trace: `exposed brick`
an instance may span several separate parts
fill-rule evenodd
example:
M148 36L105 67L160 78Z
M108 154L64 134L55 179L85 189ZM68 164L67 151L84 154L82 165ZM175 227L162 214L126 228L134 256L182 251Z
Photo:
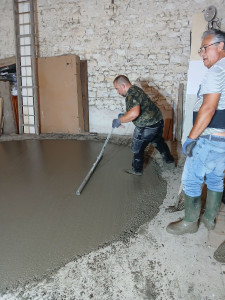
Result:
M37 5L38 33L38 53L42 56L55 56L65 54L75 54L88 61L89 95L89 103L93 106L106 108L110 111L116 109L121 110L124 106L123 102L115 91L112 83L115 76L122 74L127 75L133 83L140 84L147 82L143 88L152 96L153 101L164 102L170 105L173 101L177 102L179 82L186 86L188 66L190 54L190 36L193 14L202 12L210 3L206 0L195 0L190 3L186 0L134 0L115 1L114 10L110 0L83 1L65 0L56 1L50 0L38 0ZM0 59L15 55L13 10L12 1L0 0ZM224 1L217 0L213 2L218 11L224 10ZM225 25L225 21L223 18L221 23Z

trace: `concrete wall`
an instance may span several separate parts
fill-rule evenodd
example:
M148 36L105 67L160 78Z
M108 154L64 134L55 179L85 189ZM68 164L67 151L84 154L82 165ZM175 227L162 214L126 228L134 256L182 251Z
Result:
M190 35L194 13L202 13L204 9L210 5L215 5L218 10L218 15L221 19L225 14L225 0L210 1L206 0L194 0L190 1L182 0L126 0L122 1L114 0L114 6L111 0L88 0L84 1L60 0L37 0L36 4L38 27L38 53L41 57L68 54L75 54L88 61L90 120L90 131L109 132L111 125L111 121L124 107L124 99L116 94L112 82L115 76L119 74L124 74L131 78L132 83L140 84L144 81L159 91L171 105L177 102L179 83L187 84L187 76L190 53ZM14 55L14 40L12 10L12 1L0 0L0 28L1 32L0 43L0 59ZM117 129L117 133L129 133L132 129L132 124L123 129Z

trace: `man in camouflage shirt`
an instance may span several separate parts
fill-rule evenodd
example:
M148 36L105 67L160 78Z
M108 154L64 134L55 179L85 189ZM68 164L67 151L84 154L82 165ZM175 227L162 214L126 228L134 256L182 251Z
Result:
M142 175L143 170L144 156L144 150L150 142L161 154L164 160L168 163L174 162L174 159L171 154L167 145L162 137L164 124L163 118L161 112L157 106L153 103L148 95L144 93L142 89L134 85L132 85L127 77L123 75L119 75L113 80L114 86L117 91L121 96L125 97L126 107L126 114L119 114L117 119L113 119L112 126L114 128L118 128L122 123L133 122L135 126L133 137L132 146L132 151L134 155L131 170L126 170L127 173L135 175Z

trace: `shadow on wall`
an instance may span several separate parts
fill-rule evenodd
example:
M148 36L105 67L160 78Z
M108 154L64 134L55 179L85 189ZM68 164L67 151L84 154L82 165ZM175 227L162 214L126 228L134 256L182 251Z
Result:
M149 85L147 81L141 81L140 83L142 88L146 94L150 96L151 99L157 106L161 111L164 119L164 129L163 136L165 140L169 140L172 141L173 139L173 109L171 105L167 101L165 97L154 87Z

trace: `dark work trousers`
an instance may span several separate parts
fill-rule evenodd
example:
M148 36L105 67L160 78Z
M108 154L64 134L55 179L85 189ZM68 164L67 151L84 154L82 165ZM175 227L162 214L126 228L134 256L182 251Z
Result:
M173 159L170 153L170 151L162 136L163 134L164 121L162 120L157 123L151 126L145 127L135 127L133 136L132 145L132 151L134 155L132 165L133 169L137 172L142 172L143 168L144 158L144 151L145 149L148 145L150 143L159 151L165 161L172 158Z

